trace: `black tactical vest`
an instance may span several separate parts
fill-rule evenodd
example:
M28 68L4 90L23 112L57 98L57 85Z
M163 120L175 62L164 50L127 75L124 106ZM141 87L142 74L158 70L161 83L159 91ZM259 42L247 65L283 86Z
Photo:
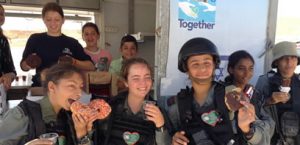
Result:
M197 113L194 110L192 102L193 102L193 90L189 89L188 88L180 91L178 95L178 106L180 117L181 125L180 129L186 132L186 134L190 141L189 145L195 145L194 139L191 137L195 134L204 130L208 134L209 138L213 141L215 145L227 145L230 140L234 140L235 141L234 145L242 145L247 143L240 134L240 136L235 136L232 129L232 125L230 120L228 111L226 107L224 98L225 94L225 86L215 82L214 94L213 98L214 103ZM222 120L213 127L203 122L201 118L201 114L212 110L217 111Z
M128 132L133 133L133 132L138 133L140 137L138 141L135 145L155 145L155 130L156 128L153 122L145 120L141 118L134 116L129 115L125 113L124 107L124 103L126 99L127 93L123 93L125 94L120 95L114 100L113 100L111 104L112 108L112 113L108 121L108 130L106 133L104 144L107 145L127 145L124 140L123 137L124 132Z
M50 122L46 124L45 123L42 118L42 114L40 104L26 99L24 99L18 106L22 109L25 115L28 116L29 120L28 129L27 128L28 135L22 138L22 139L19 143L19 145L23 145L27 142L34 139L39 138L40 135L49 132L55 132L66 137L66 144L69 145L76 145L77 143L76 133L74 127L72 126L74 126L70 112L68 112L62 109L59 113L57 117L59 119L55 122Z
M276 122L276 130L273 135L271 141L272 144L276 144L280 138L280 140L286 139L283 132L282 131L282 123L281 125L282 114L285 112L296 112L300 117L300 97L299 99L300 93L300 80L299 75L294 75L292 76L291 81L291 91L289 92L290 96L291 96L289 101L285 103L278 103L275 105L270 106L272 111L271 110L271 114L273 118ZM270 93L269 91L270 96L271 96L273 92L280 92L279 90L280 84L281 86L282 79L281 75L278 73L273 74L273 75L268 77L268 79L270 87ZM293 139L298 145L300 141L299 135L299 131L297 137L292 137L292 141ZM292 124L287 124L290 125ZM299 128L299 123L298 126Z
M290 94L291 96L290 100L286 103L280 103L276 104L277 109L279 118L283 112L290 111L292 111L297 112L300 117L300 97L300 82L299 75L293 75L291 82L291 89ZM277 73L273 76L269 77L270 89L271 87L269 95L272 95L272 92L279 92L279 86L281 85L282 77L281 78L280 74Z

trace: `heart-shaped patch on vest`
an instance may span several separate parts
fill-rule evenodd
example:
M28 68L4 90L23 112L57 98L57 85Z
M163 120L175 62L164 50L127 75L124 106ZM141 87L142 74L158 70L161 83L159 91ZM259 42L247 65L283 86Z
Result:
M129 145L134 145L137 141L138 143L138 141L140 137L139 133L135 132L132 132L132 133L128 131L127 131L123 133L123 138L125 142Z
M211 111L206 113L204 113L201 115L201 119L207 124L211 126L215 127L218 121L220 121L219 114L214 110Z

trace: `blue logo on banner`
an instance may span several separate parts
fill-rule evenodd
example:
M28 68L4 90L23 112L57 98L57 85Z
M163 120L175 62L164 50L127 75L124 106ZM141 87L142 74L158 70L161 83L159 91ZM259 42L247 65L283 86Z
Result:
M216 5L216 0L179 0L178 3L178 7L179 11L178 18L180 26L180 28L186 28L190 31L194 29L213 29L215 23Z

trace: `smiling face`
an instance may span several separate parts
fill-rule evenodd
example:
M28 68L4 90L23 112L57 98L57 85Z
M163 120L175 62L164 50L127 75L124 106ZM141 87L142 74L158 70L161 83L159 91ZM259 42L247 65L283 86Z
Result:
M82 36L84 41L86 42L87 48L96 47L97 47L97 41L99 40L100 36L97 32L93 27L86 27L83 29L83 33Z
M48 90L49 98L53 106L58 110L59 110L62 108L66 110L70 110L70 106L69 99L76 100L77 100L80 98L82 91L83 83L83 79L81 75L77 73L74 73L68 77L60 79L60 80L55 83L51 81L48 84Z
M293 75L298 63L298 59L297 56L284 56L282 57L276 61L278 67L277 67L279 71L282 76L282 77L287 78L291 78Z
M121 52L124 59L129 59L135 57L137 54L137 48L134 42L125 42L120 49Z
M149 92L152 86L152 80L151 73L148 67L144 64L138 63L136 63L131 65L128 71L128 75L125 84L128 87L129 91L129 96L131 96L141 98L145 98L145 97Z
M46 15L43 17L44 24L46 25L48 32L47 30L48 35L53 36L57 36L61 35L61 29L64 22L64 18L57 12L55 11L48 11L44 14Z
M254 65L253 61L249 58L242 58L244 59L240 59L238 63L232 68L230 66L229 71L229 73L233 76L234 80L233 78L234 83L238 86L245 86L249 82L253 75Z
M213 76L213 74L215 67L214 61L212 56L208 54L204 54L200 55L197 55L189 57L187 61L187 66L188 70L187 73L192 82L200 82L198 83L204 82L211 81Z

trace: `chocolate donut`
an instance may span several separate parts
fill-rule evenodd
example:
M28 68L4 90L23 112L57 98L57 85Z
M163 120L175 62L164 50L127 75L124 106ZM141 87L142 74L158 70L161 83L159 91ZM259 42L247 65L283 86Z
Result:
M42 62L41 58L37 55L35 54L30 54L25 60L27 64L28 65L32 68L36 68L40 66Z
M230 92L226 94L225 97L225 103L229 110L233 111L237 111L238 110L242 107L244 106L240 103L241 97L241 95L239 93L235 92Z
M241 92L241 89L236 87L233 85L229 86L228 86L224 89L226 90L225 97L225 103L227 107L230 111L236 111L242 107L244 106L239 102L242 100L244 100L243 95Z
M291 81L291 79L282 79L282 81L281 86L284 87L290 87Z

